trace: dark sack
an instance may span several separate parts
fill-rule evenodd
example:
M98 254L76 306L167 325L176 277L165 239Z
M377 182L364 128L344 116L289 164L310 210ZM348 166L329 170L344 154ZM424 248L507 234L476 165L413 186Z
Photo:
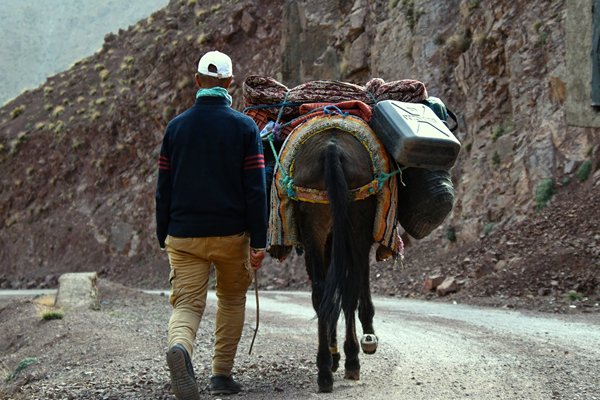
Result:
M454 200L454 190L449 172L444 170L431 171L423 168L406 168L401 175L405 186L400 183L398 193L398 212L400 224L408 234L417 239L421 239L428 235L436 228L441 225L453 208Z

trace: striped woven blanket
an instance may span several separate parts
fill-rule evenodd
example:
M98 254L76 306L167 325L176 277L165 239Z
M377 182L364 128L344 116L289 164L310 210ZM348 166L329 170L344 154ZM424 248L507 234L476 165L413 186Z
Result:
M293 180L293 165L297 151L307 139L326 130L335 128L354 136L369 152L373 166L373 182L360 188L354 188L354 197L357 201L370 195L377 196L377 209L374 223L373 240L391 251L394 257L403 254L403 244L398 232L397 213L397 179L393 172L395 165L379 140L371 129L362 119L351 116L327 115L313 118L294 129L286 139L279 154L279 166L275 169L274 182L271 189L271 209L269 223L268 247L275 246L285 246L302 247L297 228L292 201L309 201L319 203L326 203L323 192L295 186Z
M319 80L306 82L295 87L290 88L270 77L253 75L246 78L243 84L243 95L246 108L260 107L269 111L275 118L281 110L284 121L298 116L299 106L304 103L313 103L317 102L336 103L351 100L361 101L369 105L385 100L394 100L406 102L419 102L428 98L427 90L422 82L416 80L408 79L386 82L380 78L374 78L370 80L363 86L346 82ZM286 103L282 111L280 108L282 103Z

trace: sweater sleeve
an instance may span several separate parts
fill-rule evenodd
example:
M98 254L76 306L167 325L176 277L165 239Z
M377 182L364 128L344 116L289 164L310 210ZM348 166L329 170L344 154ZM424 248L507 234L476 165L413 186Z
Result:
M171 166L170 155L168 149L168 130L165 134L161 148L158 163L158 179L155 199L156 197L156 231L159 244L161 248L165 248L165 240L168 234L169 218L171 202Z
M267 224L267 207L265 169L265 165L262 144L258 130L255 124L252 124L253 128L250 137L246 142L245 155L243 163L243 179L246 203L246 225L250 234L250 246L254 248L266 248Z

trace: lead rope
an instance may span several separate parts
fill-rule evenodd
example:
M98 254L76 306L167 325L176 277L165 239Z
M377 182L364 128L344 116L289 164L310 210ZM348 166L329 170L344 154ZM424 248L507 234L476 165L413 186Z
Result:
M256 309L256 324L248 355L251 355L253 345L255 341L259 326L259 304L258 285L257 276L257 272L255 269L254 274L255 289Z

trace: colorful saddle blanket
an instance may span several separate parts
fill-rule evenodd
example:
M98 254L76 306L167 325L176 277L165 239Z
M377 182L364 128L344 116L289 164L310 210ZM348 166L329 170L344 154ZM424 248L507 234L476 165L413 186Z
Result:
M299 237L292 201L305 201L317 203L328 203L326 192L296 186L293 181L293 167L296 153L307 139L329 129L338 129L355 137L369 152L373 167L373 180L365 186L352 189L354 200L360 200L372 195L377 196L377 209L374 224L373 238L375 242L388 248L395 257L403 254L403 244L397 229L397 177L393 174L395 165L370 127L362 119L352 116L329 115L313 117L294 129L287 137L278 155L279 163L275 169L274 180L271 190L271 209L269 221L269 229L268 246L285 246L302 247Z

